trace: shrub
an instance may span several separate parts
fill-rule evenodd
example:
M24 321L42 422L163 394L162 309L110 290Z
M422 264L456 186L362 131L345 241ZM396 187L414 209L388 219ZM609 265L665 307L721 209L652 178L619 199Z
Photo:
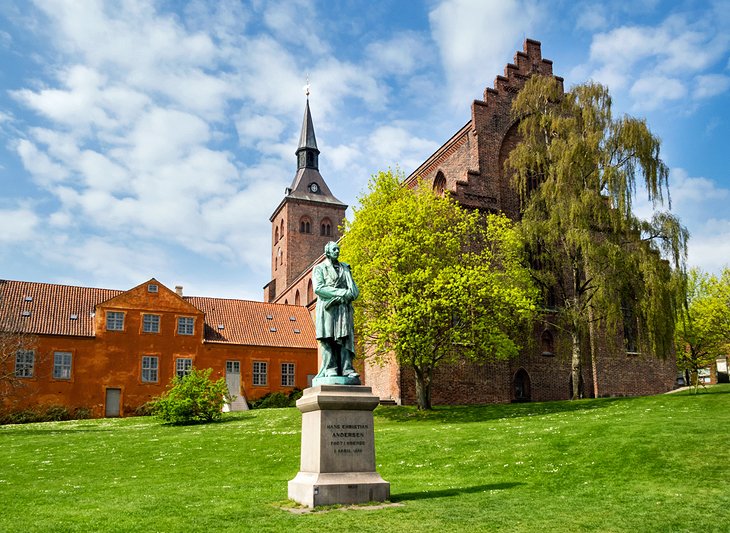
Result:
M156 401L152 400L154 401L149 401L139 406L134 409L135 416L150 416L155 414Z
M12 412L7 415L7 423L12 424L21 424L37 422L41 421L41 417L39 411L31 408Z
M154 401L153 413L165 421L174 424L182 424L194 422L208 422L220 419L222 407L226 401L231 401L224 377L214 382L210 378L213 369L199 370L193 368L190 373L182 377L175 377L171 382L169 390Z
M296 404L296 400L302 397L302 391L299 389L294 389L288 394L286 394L279 392L270 393L252 402L251 407L252 409L275 408L279 408L294 407Z
M42 421L62 421L71 419L71 414L68 408L64 406L58 405L51 405L46 408L44 413L41 415Z
M71 411L68 407L60 405L50 405L48 406L37 406L15 411L7 412L0 414L0 424L21 424L43 422L64 421L69 420L86 419L91 418L92 413L90 409L85 407L79 407Z
M91 418L92 412L90 408L84 407L76 407L73 413L73 419L78 420L83 420Z

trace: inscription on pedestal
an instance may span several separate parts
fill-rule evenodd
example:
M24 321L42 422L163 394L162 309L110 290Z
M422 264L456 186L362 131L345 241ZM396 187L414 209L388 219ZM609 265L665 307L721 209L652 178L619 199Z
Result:
M331 437L329 446L334 454L362 454L366 445L366 433L370 428L368 424L328 424L326 427Z

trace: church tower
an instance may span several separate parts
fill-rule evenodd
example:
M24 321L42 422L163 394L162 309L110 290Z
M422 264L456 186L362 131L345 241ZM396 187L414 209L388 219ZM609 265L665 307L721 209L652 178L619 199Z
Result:
M272 229L271 281L264 287L266 301L273 302L281 294L318 258L323 254L324 246L328 241L337 241L340 237L339 226L345 217L347 206L334 197L319 171L318 160L320 152L317 147L314 128L307 97L299 144L295 153L297 158L297 171L291 186L285 190L285 195L270 218Z

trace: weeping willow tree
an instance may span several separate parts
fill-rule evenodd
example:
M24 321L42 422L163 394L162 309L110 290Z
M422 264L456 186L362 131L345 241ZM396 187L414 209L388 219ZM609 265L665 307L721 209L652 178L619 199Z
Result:
M565 94L555 78L533 76L513 101L512 113L518 123L521 140L506 162L522 202L520 229L527 242L533 277L554 300L553 324L566 332L571 344L572 376L572 395L574 399L581 396L582 351L590 345L595 377L595 348L598 335L605 334L608 340L624 337L626 352L647 351L661 357L671 354L674 327L682 296L682 276L672 276L672 268L684 273L688 232L672 214L656 210L669 198L668 169L660 157L660 141L650 131L644 121L628 116L614 119L611 112L611 99L606 87L593 83L578 85ZM631 209L639 186L645 190L655 209L651 220L641 220Z

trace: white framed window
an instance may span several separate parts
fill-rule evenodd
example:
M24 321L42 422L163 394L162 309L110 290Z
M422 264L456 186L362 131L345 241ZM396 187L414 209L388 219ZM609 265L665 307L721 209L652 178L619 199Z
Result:
M142 371L141 376L142 382L153 383L158 382L158 370L159 360L157 356L142 356Z
M181 378L191 373L192 365L192 358L176 358L176 373L177 377Z
M54 357L53 378L61 380L71 380L72 360L72 352L54 352Z
M253 385L263 386L267 385L267 362L255 361L253 363Z
M230 361L226 361L226 373L229 374L240 374L240 361L234 361L228 360Z
M160 327L160 316L152 314L143 314L143 332L148 333L159 333Z
M177 322L177 333L181 335L194 335L194 317L178 317Z
M34 374L34 363L35 355L33 350L19 350L16 352L15 371L15 376L19 378L32 378Z
M293 387L295 383L295 363L281 363L281 385L287 387Z
M106 311L106 329L109 331L124 331L124 312Z
M156 284L148 284L148 292L153 293L158 293L158 285Z

